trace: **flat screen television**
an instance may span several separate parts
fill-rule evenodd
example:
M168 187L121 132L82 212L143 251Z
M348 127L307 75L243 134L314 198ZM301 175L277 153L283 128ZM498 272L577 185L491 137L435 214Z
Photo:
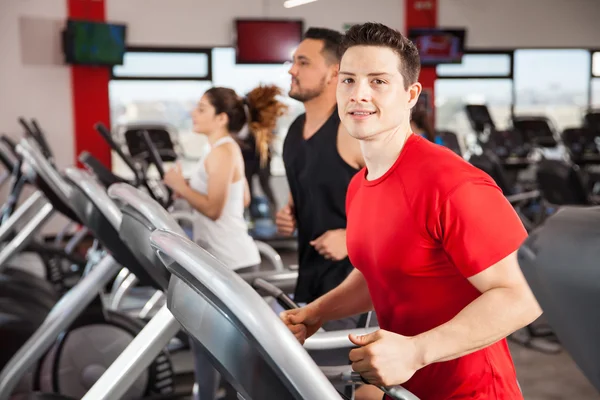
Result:
M66 63L71 64L88 65L107 66L122 65L124 60L124 55L126 51L126 35L127 29L126 25L82 20L69 19L63 32L63 49Z
M236 52L236 64L282 64L291 60L293 52L302 40L303 34L303 20L279 20L240 19L235 20Z
M464 52L466 35L466 31L462 29L421 28L418 28L409 30L408 36L416 45L419 51L422 65L431 66L441 64L452 64L461 63Z

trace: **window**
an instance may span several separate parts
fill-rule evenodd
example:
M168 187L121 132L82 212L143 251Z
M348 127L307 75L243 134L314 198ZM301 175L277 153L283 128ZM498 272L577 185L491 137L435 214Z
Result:
M515 115L532 115L548 117L560 131L568 127L581 125L582 113L588 105L588 99L591 56L588 50L579 49L531 50L515 50L514 69L515 99Z
M591 94L590 103L591 107L600 108L600 52L594 52L592 55L592 75L590 93Z
M111 120L113 126L135 122L157 122L168 123L177 129L179 142L187 157L194 158L200 157L206 141L203 137L192 132L191 112L204 92L212 86L211 81L176 81L112 80L109 85Z
M205 138L193 134L190 113L204 91L211 87L211 54L209 50L200 49L188 52L165 49L148 50L142 49L131 49L125 54L123 66L114 66L112 73L112 79L109 85L109 92L112 126L135 122L159 122L171 124L178 132L178 140L187 157L196 158L201 155L206 143ZM120 159L113 154L113 164L118 168Z
M200 157L206 143L205 137L192 132L191 112L205 91L213 86L223 86L232 88L240 95L244 95L260 84L275 84L282 88L284 95L281 99L289 105L289 112L278 121L276 139L273 145L274 154L271 166L273 175L285 175L283 161L281 157L283 142L287 130L293 121L304 109L301 103L287 97L290 81L288 65L236 65L235 60L235 50L231 48L216 48L209 50L200 49L188 51L133 49L126 53L124 65L115 67L109 89L112 125L144 121L163 122L173 125L178 131L178 139L187 156L193 158Z
M438 79L435 84L436 130L449 130L454 132L460 137L470 142L474 133L465 111L465 105L470 104L486 104L497 128L504 129L509 126L512 100L512 81L508 79Z
M592 58L592 75L595 77L600 77L600 52L594 52Z
M501 53L469 53L464 55L462 64L445 64L437 66L438 78L435 85L436 130L448 130L456 133L465 143L472 143L475 139L474 133L465 111L465 106L469 104L483 104L487 105L498 129L504 129L509 125L511 112L513 86L512 81L512 54L507 52Z
M591 106L596 108L600 108L600 79L598 78L594 78L596 79L592 79L591 86Z
M499 54L465 54L461 64L443 64L437 66L437 75L440 77L508 77L511 75L512 63L511 55L506 53Z
M124 65L113 67L113 79L143 79L148 80L153 79L166 80L164 79L207 80L211 80L211 55L209 50L190 53L175 52L173 51L139 51L131 50L126 53L124 57Z
M284 176L285 172L282 157L282 149L285 136L290 125L298 115L304 112L303 104L288 97L287 92L290 86L289 66L284 64L280 65L239 65L235 63L235 48L216 48L212 50L213 64L213 84L217 86L225 86L233 89L240 95L244 95L260 84L274 84L283 89L284 96L280 99L288 105L288 113L279 119L273 146L273 155L271 168L273 176Z

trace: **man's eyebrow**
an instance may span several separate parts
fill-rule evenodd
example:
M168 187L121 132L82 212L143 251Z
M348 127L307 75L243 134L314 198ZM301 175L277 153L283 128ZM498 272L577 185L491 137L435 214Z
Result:
M386 72L375 72L367 74L367 76L381 76L385 75L386 76L390 76L390 74ZM355 76L355 74L351 72L345 71L340 71L339 74L341 74L351 76Z

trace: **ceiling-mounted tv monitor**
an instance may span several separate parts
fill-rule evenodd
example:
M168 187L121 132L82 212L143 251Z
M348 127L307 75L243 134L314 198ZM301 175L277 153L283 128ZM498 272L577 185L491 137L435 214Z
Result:
M294 51L301 41L303 36L303 20L281 20L235 19L236 49L236 64L282 64L291 60Z
M461 63L464 52L466 36L465 29L420 28L419 28L409 30L408 35L409 39L414 42L419 50L422 65L431 66L441 64L452 64Z
M66 63L71 64L86 65L107 66L122 65L126 48L126 33L127 29L126 25L92 21L69 19L63 32L63 49Z

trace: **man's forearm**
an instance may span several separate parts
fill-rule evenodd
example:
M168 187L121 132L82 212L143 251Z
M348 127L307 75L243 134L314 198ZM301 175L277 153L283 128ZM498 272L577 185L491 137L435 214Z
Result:
M325 321L337 320L373 310L373 306L367 284L363 276L356 268L339 286L319 298L309 305L312 307L316 307L320 316Z
M437 362L448 361L469 354L486 347L498 341L531 322L540 315L540 310L534 297L527 291L519 291L508 288L495 288L484 293L466 307L450 321L434 329L413 337L420 359L421 367Z

